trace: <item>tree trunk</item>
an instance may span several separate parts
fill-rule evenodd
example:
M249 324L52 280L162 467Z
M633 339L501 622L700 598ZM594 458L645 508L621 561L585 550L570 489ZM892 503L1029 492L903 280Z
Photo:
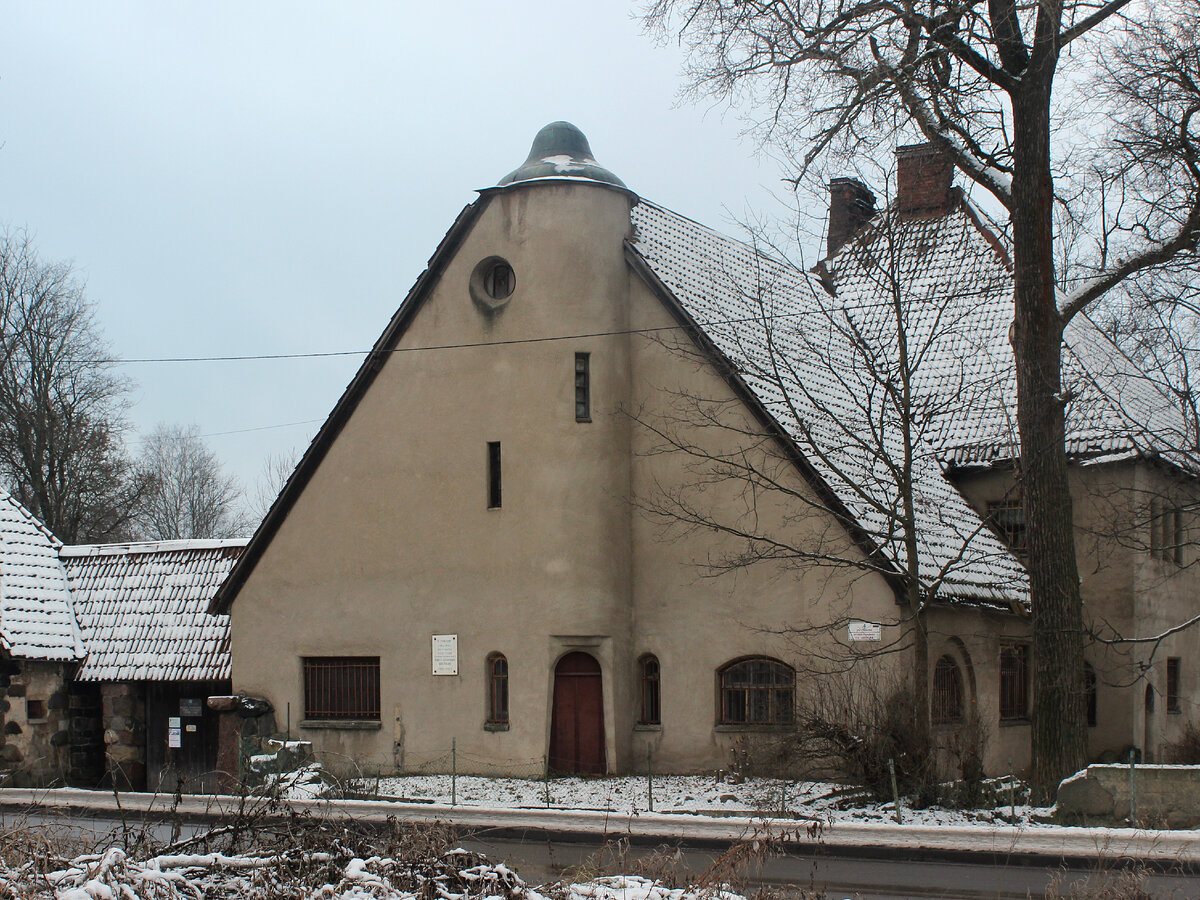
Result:
M1053 66L1048 73L1028 71L1021 89L1014 96L1014 167L1012 220L1014 247L1015 318L1012 340L1016 365L1021 462L1020 482L1026 519L1034 640L1032 743L1034 786L1040 799L1050 798L1061 780L1078 770L1086 760L1086 736L1083 685L1083 622L1065 444L1065 405L1061 385L1062 322L1057 310L1053 258L1053 185L1050 162L1049 100Z

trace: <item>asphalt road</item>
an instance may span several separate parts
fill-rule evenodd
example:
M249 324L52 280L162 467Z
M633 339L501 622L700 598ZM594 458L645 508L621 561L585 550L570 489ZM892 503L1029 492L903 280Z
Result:
M791 897L868 900L915 898L951 898L963 900L1042 898L1056 873L1065 881L1060 893L1066 896L1068 884L1094 876L1085 861L1073 860L1071 869L1025 854L1010 857L994 854L971 854L969 858L937 858L940 854L881 848L791 846L784 853L744 867L734 877L743 891L767 886ZM730 842L674 840L656 843L641 839L614 840L603 835L578 833L556 834L543 829L467 828L460 831L462 845L509 865L530 883L552 882L571 872L671 873L677 877L699 876L729 853ZM73 829L82 837L110 834L124 826L119 817L50 811L0 811L0 827ZM1155 897L1200 898L1200 875L1170 870L1146 874L1141 886ZM175 826L156 817L129 811L124 824L144 825L160 840L170 840ZM212 825L212 821L185 820L180 836L185 837Z

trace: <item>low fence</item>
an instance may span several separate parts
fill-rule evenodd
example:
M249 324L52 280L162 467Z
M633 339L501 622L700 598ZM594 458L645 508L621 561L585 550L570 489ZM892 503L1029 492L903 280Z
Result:
M249 735L242 737L239 749L239 780L252 783L262 778L262 764L251 765L251 760L278 753L282 764L296 766L298 757L294 752L279 753L280 746L290 747L300 744L307 746L308 761L322 762L331 771L351 771L343 780L347 794L366 796L380 793L381 783L388 779L419 776L447 780L448 785L433 784L429 786L448 794L451 805L458 805L461 785L467 779L514 779L537 786L537 802L547 808L567 799L562 790L555 787L566 781L588 777L554 771L547 756L518 759L501 759L480 756L459 749L455 739L442 754L424 756L406 755L402 764L386 771L356 771L352 761L337 755L313 750L306 742L290 741L282 734L265 736ZM644 779L644 808L654 812L656 779L652 754L647 752L643 770L638 776Z

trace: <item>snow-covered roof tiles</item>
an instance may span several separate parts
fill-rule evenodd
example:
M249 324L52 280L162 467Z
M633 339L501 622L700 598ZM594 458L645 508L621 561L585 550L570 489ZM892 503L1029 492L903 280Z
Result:
M76 610L88 655L77 677L81 681L185 680L194 681L230 678L229 616L207 614L208 604L246 544L246 539L171 541L124 544L70 546L62 548L62 556L73 592Z
M0 645L15 658L70 661L83 658L84 650L79 628L72 610L71 597L66 574L58 554L60 543L37 519L7 492L0 490Z
M843 310L809 274L644 200L633 209L634 247L686 311L731 362L764 407L785 430L853 518L899 571L907 557L897 527L901 491L894 464L904 457L901 409L886 396L882 382L900 361L890 336L896 329L892 306L873 299L858 310ZM1027 585L1024 569L943 474L932 438L941 421L916 398L913 405L915 448L912 471L919 568L923 584L943 597L1004 606L1026 599ZM921 324L931 345L943 340L943 331L971 333L962 324L925 315Z
M944 464L955 468L1014 461L1020 453L1016 421L1016 375L1008 331L1014 316L1012 275L999 228L961 198L942 216L904 219L883 212L860 237L848 243L829 264L840 302L848 309L872 307L898 284L902 301L911 312L909 327L923 340L938 328L917 377L921 391L937 405L939 425L928 435ZM1184 421L1170 401L1086 316L1077 316L1066 326L1063 351L1063 386L1071 400L1067 407L1067 453L1078 462L1108 461L1140 454L1159 456L1194 473L1200 471L1197 461L1179 449L1187 446Z

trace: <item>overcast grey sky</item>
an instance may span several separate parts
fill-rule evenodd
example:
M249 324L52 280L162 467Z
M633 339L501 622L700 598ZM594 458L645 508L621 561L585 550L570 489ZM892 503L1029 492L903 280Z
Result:
M22 2L9 1L0 20L0 223L29 227L44 258L71 260L88 285L108 338L123 359L365 350L373 343L461 207L524 160L536 129L557 118L575 122L588 136L597 159L641 195L715 227L732 230L727 212L768 205L779 178L775 164L758 157L733 113L678 103L680 55L645 38L624 1L570 4L466 2ZM196 424L233 473L251 487L267 455L305 447L362 360L356 356L319 360L125 364L138 385L131 417L137 429L148 432L158 422Z

